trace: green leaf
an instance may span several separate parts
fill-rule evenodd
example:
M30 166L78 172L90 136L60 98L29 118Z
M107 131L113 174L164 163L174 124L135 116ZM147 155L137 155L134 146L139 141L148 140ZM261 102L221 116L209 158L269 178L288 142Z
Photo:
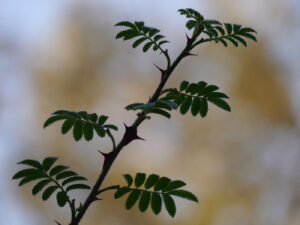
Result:
M42 165L44 171L48 171L51 167L56 161L58 158L59 157L48 157L44 159Z
M209 86L205 87L204 92L206 94L212 92L213 92L219 89L219 87L215 85L207 85Z
M58 180L73 176L75 176L78 174L72 171L64 171L62 172L57 175L56 176L57 181Z
M157 44L160 46L163 44L168 43L169 43L169 41L165 40L161 41Z
M224 29L220 26L215 26L215 30L216 29L222 34L220 35L225 35L225 33Z
M103 126L103 128L107 128L117 131L118 129L118 127L112 124L107 124Z
M133 179L131 175L129 174L123 174L123 176L126 181L128 186L131 186L132 182L133 184Z
M93 122L94 123L96 123L98 119L98 115L95 113L91 113L93 114L89 114L89 120Z
M171 117L170 113L167 112L161 109L155 108L153 109L147 110L148 113L152 113L159 114L167 118L170 118Z
M65 192L60 191L60 192L57 193L56 197L58 205L61 207L65 206L66 202L67 204L68 197Z
M53 180L50 179L47 179L40 181L34 186L32 190L32 194L35 195L39 192L48 184Z
M61 130L62 134L65 134L73 127L74 123L72 119L68 119L64 121L62 125Z
M185 91L187 93L189 93L193 95L194 94L198 91L199 88L197 84L193 83L191 83L187 88Z
M21 186L32 181L46 177L44 174L38 174L34 175L28 176L24 178L19 182L19 186Z
M180 87L180 91L183 91L188 87L189 83L189 82L184 80L184 81L181 82Z
M36 160L26 159L28 160L23 160L23 161L16 163L19 164L28 165L34 167L38 169L42 169L42 165L37 161Z
M238 42L233 39L234 38L228 37L224 37L231 42L235 47L238 47Z
M140 198L139 204L139 208L141 212L142 212L146 211L149 206L151 198L151 196L150 192L147 191L143 191Z
M145 44L143 48L143 52L144 52L148 51L151 46L152 46L153 42L149 42Z
M228 46L227 42L221 38L217 40L220 41L226 48Z
M92 140L93 136L93 129L92 125L86 122L85 122L83 126L83 130L84 136L86 140L87 141L88 141Z
M43 126L45 128L52 124L53 123L59 120L65 119L67 118L63 115L54 115L56 116L52 116L46 120Z
M81 120L77 120L74 125L73 132L73 136L76 141L78 141L82 138L83 134L83 122Z
M134 29L136 29L135 25L130 22L126 21L121 21L123 22L120 22L114 25L117 26L123 26L128 27Z
M46 200L57 190L58 186L51 186L49 187L44 191L42 195L42 199L45 201Z
M239 35L246 37L250 39L252 39L252 40L257 42L257 40L255 36L249 33L240 33Z
M164 36L162 35L156 35L154 38L154 42L156 42L162 38L164 38Z
M173 190L169 192L168 193L168 194L176 196L190 200L196 202L198 202L198 200L196 196L192 193L188 191L184 190Z
M98 125L101 126L107 121L108 117L109 116L101 115L98 120Z
M160 30L159 30L155 28L154 28L150 30L149 35L151 37L156 34L159 33Z
M136 27L140 30L142 30L144 26L144 22L142 21L137 21L139 22L135 22Z
M59 173L64 170L68 169L70 167L62 165L58 165L56 166L51 169L49 174L51 175L49 176L53 176Z
M96 132L100 137L104 137L105 135L105 131L102 127L94 126L94 129Z
M146 40L148 39L145 37L143 37L138 39L132 44L133 49L134 48L135 48L139 45Z
M233 31L234 33L238 33L240 29L242 26L237 24L233 24Z
M201 102L200 114L203 119L207 114L208 110L208 104L206 99L202 98L200 98Z
M37 175L41 174L41 171L37 169L33 168L26 168L28 169L24 169L20 171L19 171L14 175L12 179L18 179L24 177L30 176Z
M158 191L163 189L164 188L169 184L171 180L169 178L165 177L161 177L157 182L154 187L154 191Z
M191 112L193 116L196 116L200 111L201 106L201 102L200 97L194 97L191 109Z
M249 27L244 27L240 29L239 32L240 33L250 33L248 32L252 33L250 32L257 33L255 30Z
M141 186L145 181L146 177L146 174L144 173L137 173L135 179L135 185L137 188Z
M73 184L71 185L66 188L66 192L71 191L69 190L80 189L90 189L89 185L85 184Z
M134 29L126 29L128 30L124 30L118 33L116 37L116 39L124 37L123 38L123 40L128 40L133 38L141 34L136 30Z
M157 193L152 193L151 204L152 211L157 215L158 214L161 212L162 205L162 201L161 196Z
M131 189L126 187L121 187L123 188L119 188L116 192L115 191L114 198L117 199L123 196L129 192L131 191Z
M176 212L176 206L174 201L172 197L168 194L164 194L162 195L165 206L166 209L170 216L171 215L173 217L175 216Z
M169 182L169 183L166 187L161 190L164 192L165 192L177 189L182 187L186 185L186 183L180 180L176 180Z
M224 23L227 33L230 34L232 33L232 24L226 23Z
M238 41L243 45L246 47L247 47L247 42L245 40L238 36L235 35L231 37L235 39Z
M190 96L186 96L184 100L181 105L180 109L180 113L184 115L185 114L187 113L192 103L192 97Z
M155 174L151 174L147 179L144 186L145 186L146 189L148 189L152 187L156 184L159 179L159 176Z
M208 97L223 98L229 99L227 98L229 98L226 94L219 92L212 92L205 95Z
M140 196L141 192L140 190L133 190L129 195L126 201L125 206L126 204L126 209L128 209L132 208L137 201Z
M66 179L62 182L62 186L63 186L69 183L82 180L88 180L84 177L80 176L74 176Z
M231 109L228 103L222 99L218 98L210 97L208 97L208 101L209 101L219 107L225 110L230 112L231 110Z

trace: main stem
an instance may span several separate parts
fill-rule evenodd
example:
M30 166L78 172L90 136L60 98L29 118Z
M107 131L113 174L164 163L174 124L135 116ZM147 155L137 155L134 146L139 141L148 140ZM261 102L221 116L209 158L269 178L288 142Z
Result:
M113 151L108 154L111 154L107 162L104 167L91 191L83 205L73 221L71 221L70 225L78 225L80 221L86 212L88 208L97 198L98 193L102 184L112 165L120 152L125 145L127 141L125 135ZM155 102L159 98L160 94L168 79L176 67L185 56L188 56L189 52L192 50L194 41L195 41L198 35L193 35L193 38L187 38L187 42L186 46L179 55L176 59L166 71L162 79L154 93L148 102ZM136 128L146 119L144 111L137 116L137 117L132 126Z

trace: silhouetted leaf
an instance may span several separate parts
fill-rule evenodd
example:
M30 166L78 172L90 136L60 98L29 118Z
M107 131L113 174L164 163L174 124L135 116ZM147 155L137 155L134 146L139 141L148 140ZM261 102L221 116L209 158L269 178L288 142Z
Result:
M78 120L77 120L74 125L73 132L73 136L76 141L78 141L82 138L83 134L83 126L82 121Z
M65 206L66 202L67 204L68 196L65 194L66 193L61 191L57 193L56 197L58 205L61 207Z
M66 134L73 126L74 123L72 119L68 119L64 121L62 125L61 130L62 134Z
M198 202L198 200L196 196L192 193L188 191L184 190L173 190L169 192L168 193L168 194L176 196L187 199L193 201Z
M37 161L36 160L26 159L28 160L24 160L20 162L17 163L19 164L28 165L34 167L38 169L42 169L42 165Z
M135 179L135 185L136 187L140 187L145 181L146 177L146 174L144 173L137 173Z
M208 96L208 101L212 102L212 103L221 108L225 110L230 112L231 110L231 109L228 103L225 101L219 98L209 97Z
M49 187L44 191L42 195L42 199L45 201L46 200L56 191L58 187L56 186L51 186Z
M68 169L70 167L62 165L58 165L54 167L50 170L50 173L49 171L50 176L53 176L63 171L64 170Z
M161 190L168 185L171 180L169 178L165 177L161 177L157 182L154 187L154 191L158 191Z
M73 184L71 185L66 188L66 192L71 191L69 190L80 189L90 189L89 185L85 184Z
M160 195L156 193L152 193L151 204L152 211L153 211L155 215L156 213L156 215L160 213L162 206L162 200Z
M129 174L123 174L123 176L126 181L128 186L131 186L132 182L133 184L133 179L131 175Z
M66 179L62 182L62 186L63 186L69 183L82 180L88 180L84 177L80 176L73 176L71 177Z
M151 174L147 179L144 186L145 186L146 189L148 189L154 186L159 179L159 176L155 174Z
M63 179L67 177L69 177L77 175L78 174L72 171L64 171L62 172L57 175L56 176L57 181L58 180Z
M175 216L176 212L176 207L175 203L173 199L170 195L166 194L164 194L162 195L165 206L166 209L170 216L171 215L173 217Z
M42 165L44 171L48 171L51 167L56 161L58 158L59 157L48 157L44 159Z
M120 198L121 197L131 191L132 190L126 187L122 187L124 188L120 188L115 192L114 197L116 199Z
M139 204L139 208L141 212L142 212L146 211L149 206L151 198L151 196L150 192L147 191L143 191L140 198Z
M32 190L32 194L35 195L42 190L45 186L51 182L51 179L44 179L46 180L42 180L37 183L33 188Z
M140 190L133 190L129 195L126 201L125 206L126 204L126 209L128 209L132 208L137 201L140 196L141 192Z

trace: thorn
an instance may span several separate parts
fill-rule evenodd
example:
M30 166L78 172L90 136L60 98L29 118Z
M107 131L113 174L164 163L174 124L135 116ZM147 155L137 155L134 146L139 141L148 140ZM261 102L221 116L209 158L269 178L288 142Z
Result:
M188 52L187 52L185 56L198 56L198 55Z
M112 151L108 153L104 153L99 150L97 151L104 157L103 170L105 168L108 162L112 156L114 152Z
M159 70L160 70L161 73L165 73L167 71L162 69L161 68L154 64L153 65Z
M189 43L191 39L186 33L187 43Z
M162 69L156 65L154 64L153 64L159 71L160 69L161 75L161 82L166 76L167 71L163 69Z
M124 142L123 146L125 146L131 142L132 141L136 139L144 140L144 139L138 136L137 133L137 128L132 126L128 127L124 122L125 129L125 133L123 137Z
M103 199L96 197L94 197L93 201L103 200Z
M55 220L53 221L58 225L62 225L60 223Z

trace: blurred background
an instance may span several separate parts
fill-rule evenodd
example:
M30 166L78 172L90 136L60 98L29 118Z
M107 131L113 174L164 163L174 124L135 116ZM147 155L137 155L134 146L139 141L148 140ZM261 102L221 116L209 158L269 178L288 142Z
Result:
M74 142L71 134L61 136L58 123L44 130L41 125L56 109L84 110L110 116L109 121L119 126L119 131L115 134L117 141L122 138L124 131L123 121L129 125L135 120L135 113L123 110L127 104L147 100L158 84L160 75L154 64L164 67L165 63L163 56L150 52L143 54L141 48L131 49L131 43L114 39L119 29L113 25L122 20L145 21L146 25L159 28L171 43L166 45L173 60L185 44L185 17L178 14L177 9L190 7L199 11L207 18L254 27L258 32L258 43L250 42L248 48L225 47L211 43L198 47L194 52L199 57L191 57L181 63L172 75L167 87L173 87L183 80L197 82L201 80L220 86L222 91L229 94L232 108L231 114L212 106L206 118L187 116L174 112L170 120L155 115L139 127L140 136L147 140L132 142L119 156L104 185L125 184L121 174L141 172L154 173L186 181L187 189L197 194L200 204L177 200L178 211L174 219L169 216L164 209L158 217L149 210L141 214L136 207L129 211L124 208L124 199L113 201L113 192L108 192L103 195L104 200L93 205L83 219L81 225L107 224L150 225L154 224L193 225L300 225L300 104L299 100L300 94L300 1L296 0L222 0L183 0L100 0L53 0L49 1L19 0L1 0L0 5L0 218L0 224L21 225L51 225L56 220L63 224L69 223L69 208L57 208L54 197L49 201L43 202L40 195L31 196L32 183L19 188L16 181L11 180L12 175L21 168L15 164L26 158L41 160L47 156L60 156L58 163L68 165L80 174L89 178L91 186L101 170L103 159L96 150L107 152L112 148L108 139ZM73 192L73 196L84 201L87 191Z

